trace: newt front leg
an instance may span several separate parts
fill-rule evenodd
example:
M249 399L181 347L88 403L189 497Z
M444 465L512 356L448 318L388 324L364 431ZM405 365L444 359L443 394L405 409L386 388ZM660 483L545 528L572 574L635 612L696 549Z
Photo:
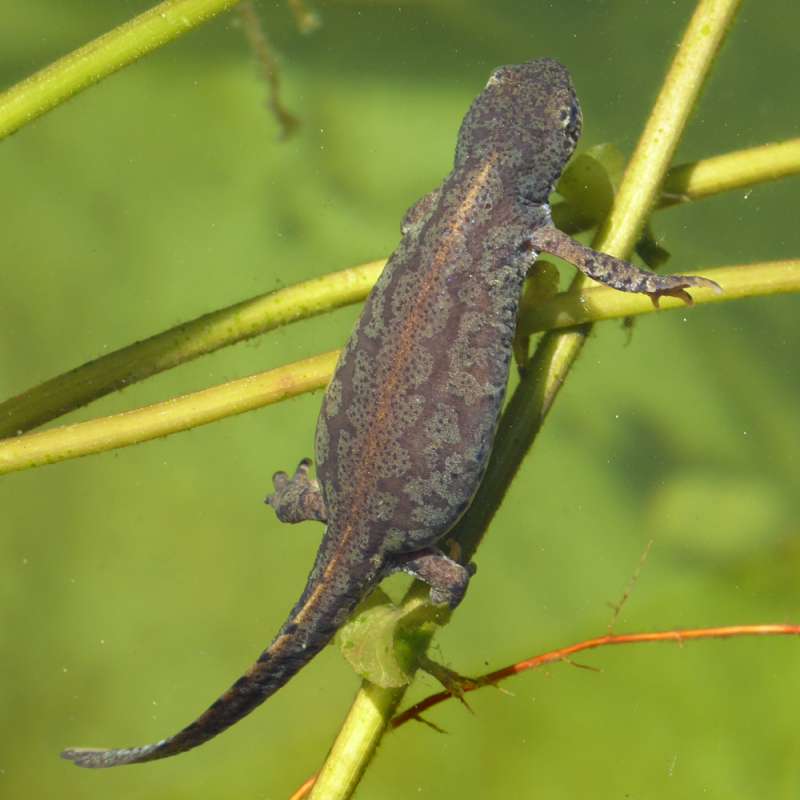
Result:
M674 296L691 305L693 299L685 290L690 287L708 288L721 293L721 287L713 281L702 277L685 275L661 275L641 270L632 263L586 247L553 226L542 226L532 232L529 241L532 250L546 252L559 257L572 264L594 280L621 291L647 294L657 308L660 296Z

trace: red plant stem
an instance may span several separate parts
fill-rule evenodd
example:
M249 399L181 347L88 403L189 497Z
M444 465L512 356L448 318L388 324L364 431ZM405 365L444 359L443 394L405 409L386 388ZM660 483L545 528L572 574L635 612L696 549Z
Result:
M800 624L758 624L626 634L619 635L608 634L567 646L521 661L474 679L465 679L459 687L461 693L473 692L488 685L494 685L508 677L558 661L568 661L570 656L580 652L615 645L655 642L672 642L680 644L699 639L724 639L747 636L775 636L800 635ZM452 692L442 691L427 697L394 717L389 725L392 730L414 719L418 720L424 711L455 696ZM317 777L314 773L291 795L290 800L303 800L309 793Z
M307 778L301 786L290 796L289 800L303 800L303 798L307 797L311 790L316 780L318 773L315 773L308 778Z
M744 625L616 635L610 634L590 639L536 656L513 664L475 679L467 680L461 689L464 693L474 691L487 685L493 685L508 677L555 662L566 660L573 654L606 646L652 642L675 642L679 644L692 640L716 638L722 639L745 636L780 635L800 635L800 625L784 624L765 624L761 625ZM391 723L393 729L419 717L421 713L453 696L450 692L442 691L427 697L394 717Z

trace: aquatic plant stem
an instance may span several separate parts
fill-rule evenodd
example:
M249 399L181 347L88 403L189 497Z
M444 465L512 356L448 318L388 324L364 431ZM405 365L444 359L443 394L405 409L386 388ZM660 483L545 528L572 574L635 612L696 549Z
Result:
M0 140L67 100L76 94L235 5L240 0L166 0L151 9L126 22L56 61L0 94Z
M0 404L0 438L17 435L119 389L218 349L301 319L309 318L364 299L382 270L385 261L381 260L327 275L255 297L209 313L101 357L51 379Z
M140 443L218 420L326 386L336 362L338 351L333 351L279 368L226 383L222 385L123 413L0 441L0 474L48 464Z
M654 205L667 170L692 109L739 6L739 0L700 0L690 20L639 141L625 170L608 216L597 231L592 243L594 249L622 258L629 256ZM541 339L534 359L540 362L543 391L546 398L542 405L543 413L548 411L571 367L575 363L590 332L592 326L586 324L561 332L548 333ZM587 279L579 273L571 284L571 290L577 293L585 286Z
M687 121L739 5L739 0L700 0L685 32L639 141L627 166L609 214L598 231L593 242L595 248L619 257L626 257L632 250L643 226L654 205L668 168Z
M608 219L595 237L594 248L624 258L631 251L652 207L669 162L713 60L731 23L738 4L735 0L700 0L688 27L632 159L623 177L619 192ZM586 325L566 332L546 334L533 356L529 373L519 385L531 384L532 397L537 401L523 414L529 421L529 437L514 437L514 457L506 472L512 478L521 457L531 446L546 415L583 346L590 326ZM334 756L329 755L310 797L328 800L343 800L349 798L390 721L388 715L381 725L372 724L368 732L348 730L348 734L362 742L357 751L348 750L340 732L335 745L338 775L355 775L354 780L327 781L322 785L323 778L332 774L326 765ZM365 682L354 703L359 703L364 692L388 692ZM461 529L473 509L483 505L476 497L457 529ZM500 485L493 500L498 506L508 486L508 482ZM500 457L496 444L491 461L497 464ZM508 420L516 393L502 418ZM572 287L578 290L584 281L577 278ZM490 463L487 479L491 474L494 466ZM478 494L484 491L485 479Z
M334 367L337 350L224 384L123 413L0 440L0 475L145 442L278 402L326 386ZM602 320L650 314L655 310L648 298L598 286L559 294L534 309L522 310L521 331L525 333L564 328ZM725 302L744 298L800 291L800 259L695 271L724 285L722 296L706 289L695 291L695 304ZM661 311L684 309L686 304L671 298L661 300Z
M349 797L357 786L381 739L387 720L393 717L405 693L405 687L392 689L382 689L372 684L366 684L358 693L345 718L329 755L315 781L309 788L311 800L326 800L330 797ZM331 795L329 791L330 786L337 786L337 795ZM354 770L350 766L354 764L358 767Z
M786 636L800 636L800 625L788 623L725 626L695 629L682 629L652 632L621 634L610 633L540 654L472 679L463 688L464 693L476 691L487 686L495 686L501 681L513 676L551 664L562 662L570 663L569 658L577 653L614 646L651 643L676 644L682 647L689 642L715 639L720 640L747 637ZM453 697L449 692L439 692L425 698L394 717L391 724L392 730L420 717L423 712Z
M656 202L655 210L663 210L679 204L706 199L724 192L753 187L761 183L773 181L800 174L800 138L742 149L671 167L666 175ZM553 218L560 229L572 235L592 226L565 201L559 201L553 205Z
M206 314L86 363L0 403L0 438L27 431L124 387L213 351L259 335L282 325L316 316L364 300L385 264L385 258L257 296ZM734 152L675 167L668 172L664 186L669 192L659 200L660 208L800 173L800 138ZM572 224L569 208L558 203L560 225L574 232L581 228ZM537 323L533 330L543 330L564 325ZM770 293L746 290L750 296ZM782 291L793 291L790 281Z
M680 300L670 297L661 298L658 310L647 296L640 294L625 294L606 286L583 286L578 294L574 291L561 292L532 308L522 307L518 323L519 331L522 335L530 335L538 332L562 329L606 320L653 314L659 311L685 309L686 305ZM746 265L721 267L692 272L712 279L724 288L722 294L709 289L692 289L694 305L724 302L751 297L800 292L800 258Z
M798 173L800 166L800 137L790 140L758 146L715 156L691 163L675 166L669 170L661 189L662 194L658 201L658 208L665 208L678 203L700 200L723 192L749 187L765 181L775 181Z
M365 680L352 704L320 771L316 777L316 782L307 786L312 800L326 800L330 798L349 797L357 786L367 766L370 762L385 731L387 720L393 719L408 687L382 688ZM418 658L426 652L437 626L429 623L422 626L416 633L405 658L407 671L413 674L417 666ZM404 614L410 614L427 606L429 587L416 581L407 593L402 603ZM442 624L449 616L446 610L441 617Z
M531 657L483 675L468 679L460 687L464 694L482 689L488 686L496 686L503 680L550 664L571 663L570 658L577 653L613 646L656 643L684 645L689 642L717 639L775 636L800 636L800 625L785 624L761 624L623 634L608 634L583 641ZM441 691L426 697L391 719L390 731L413 721L420 721L424 712L437 705L453 699L454 695L447 691ZM290 800L304 800L318 776L313 774L291 795Z

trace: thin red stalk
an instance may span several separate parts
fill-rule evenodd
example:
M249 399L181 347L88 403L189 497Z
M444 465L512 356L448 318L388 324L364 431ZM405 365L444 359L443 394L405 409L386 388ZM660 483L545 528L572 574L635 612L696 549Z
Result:
M474 679L466 679L459 688L462 693L475 691L488 685L494 685L508 677L558 661L569 661L569 657L576 653L607 646L653 642L673 642L681 644L687 641L716 638L723 639L746 636L761 636L800 635L800 624L757 624L626 634L619 635L609 634L590 639L545 653L516 663ZM443 691L427 697L394 717L390 724L392 730L412 720L419 720L422 713L430 708L455 696L451 692ZM317 777L316 773L307 779L291 796L288 800L302 800L308 795Z
M761 625L744 625L617 635L609 634L580 642L524 660L477 678L468 680L461 688L464 693L474 691L488 685L493 685L511 676L555 662L567 660L576 653L607 646L651 642L675 642L681 644L687 641L702 639L768 635L800 635L800 625L784 624L765 624ZM443 691L429 696L394 717L391 723L392 730L415 718L428 709L453 697L451 693Z

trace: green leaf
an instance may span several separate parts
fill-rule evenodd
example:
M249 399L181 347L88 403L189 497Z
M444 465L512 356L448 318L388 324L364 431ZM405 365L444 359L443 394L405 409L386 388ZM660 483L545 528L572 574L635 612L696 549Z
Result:
M583 227L593 227L606 217L623 174L625 162L622 152L613 144L600 144L580 153L569 164L558 183L557 190L568 203ZM636 246L636 252L649 268L656 270L670 258L669 252L658 244L649 223L647 224Z
M665 264L671 258L671 253L657 242L652 226L648 223L645 227L640 238L637 243L635 248L635 252L650 269L656 271Z
M601 221L607 214L623 172L625 160L620 150L614 144L601 144L584 151L573 158L559 180L557 190L569 204L578 217L585 221L586 227L592 227Z
M382 590L376 589L359 608L359 612L338 631L337 640L341 651L345 658L359 675L382 688L394 688L407 685L412 681L417 665L417 642L423 634L425 624L433 622L442 611L426 603L410 611L398 608Z

